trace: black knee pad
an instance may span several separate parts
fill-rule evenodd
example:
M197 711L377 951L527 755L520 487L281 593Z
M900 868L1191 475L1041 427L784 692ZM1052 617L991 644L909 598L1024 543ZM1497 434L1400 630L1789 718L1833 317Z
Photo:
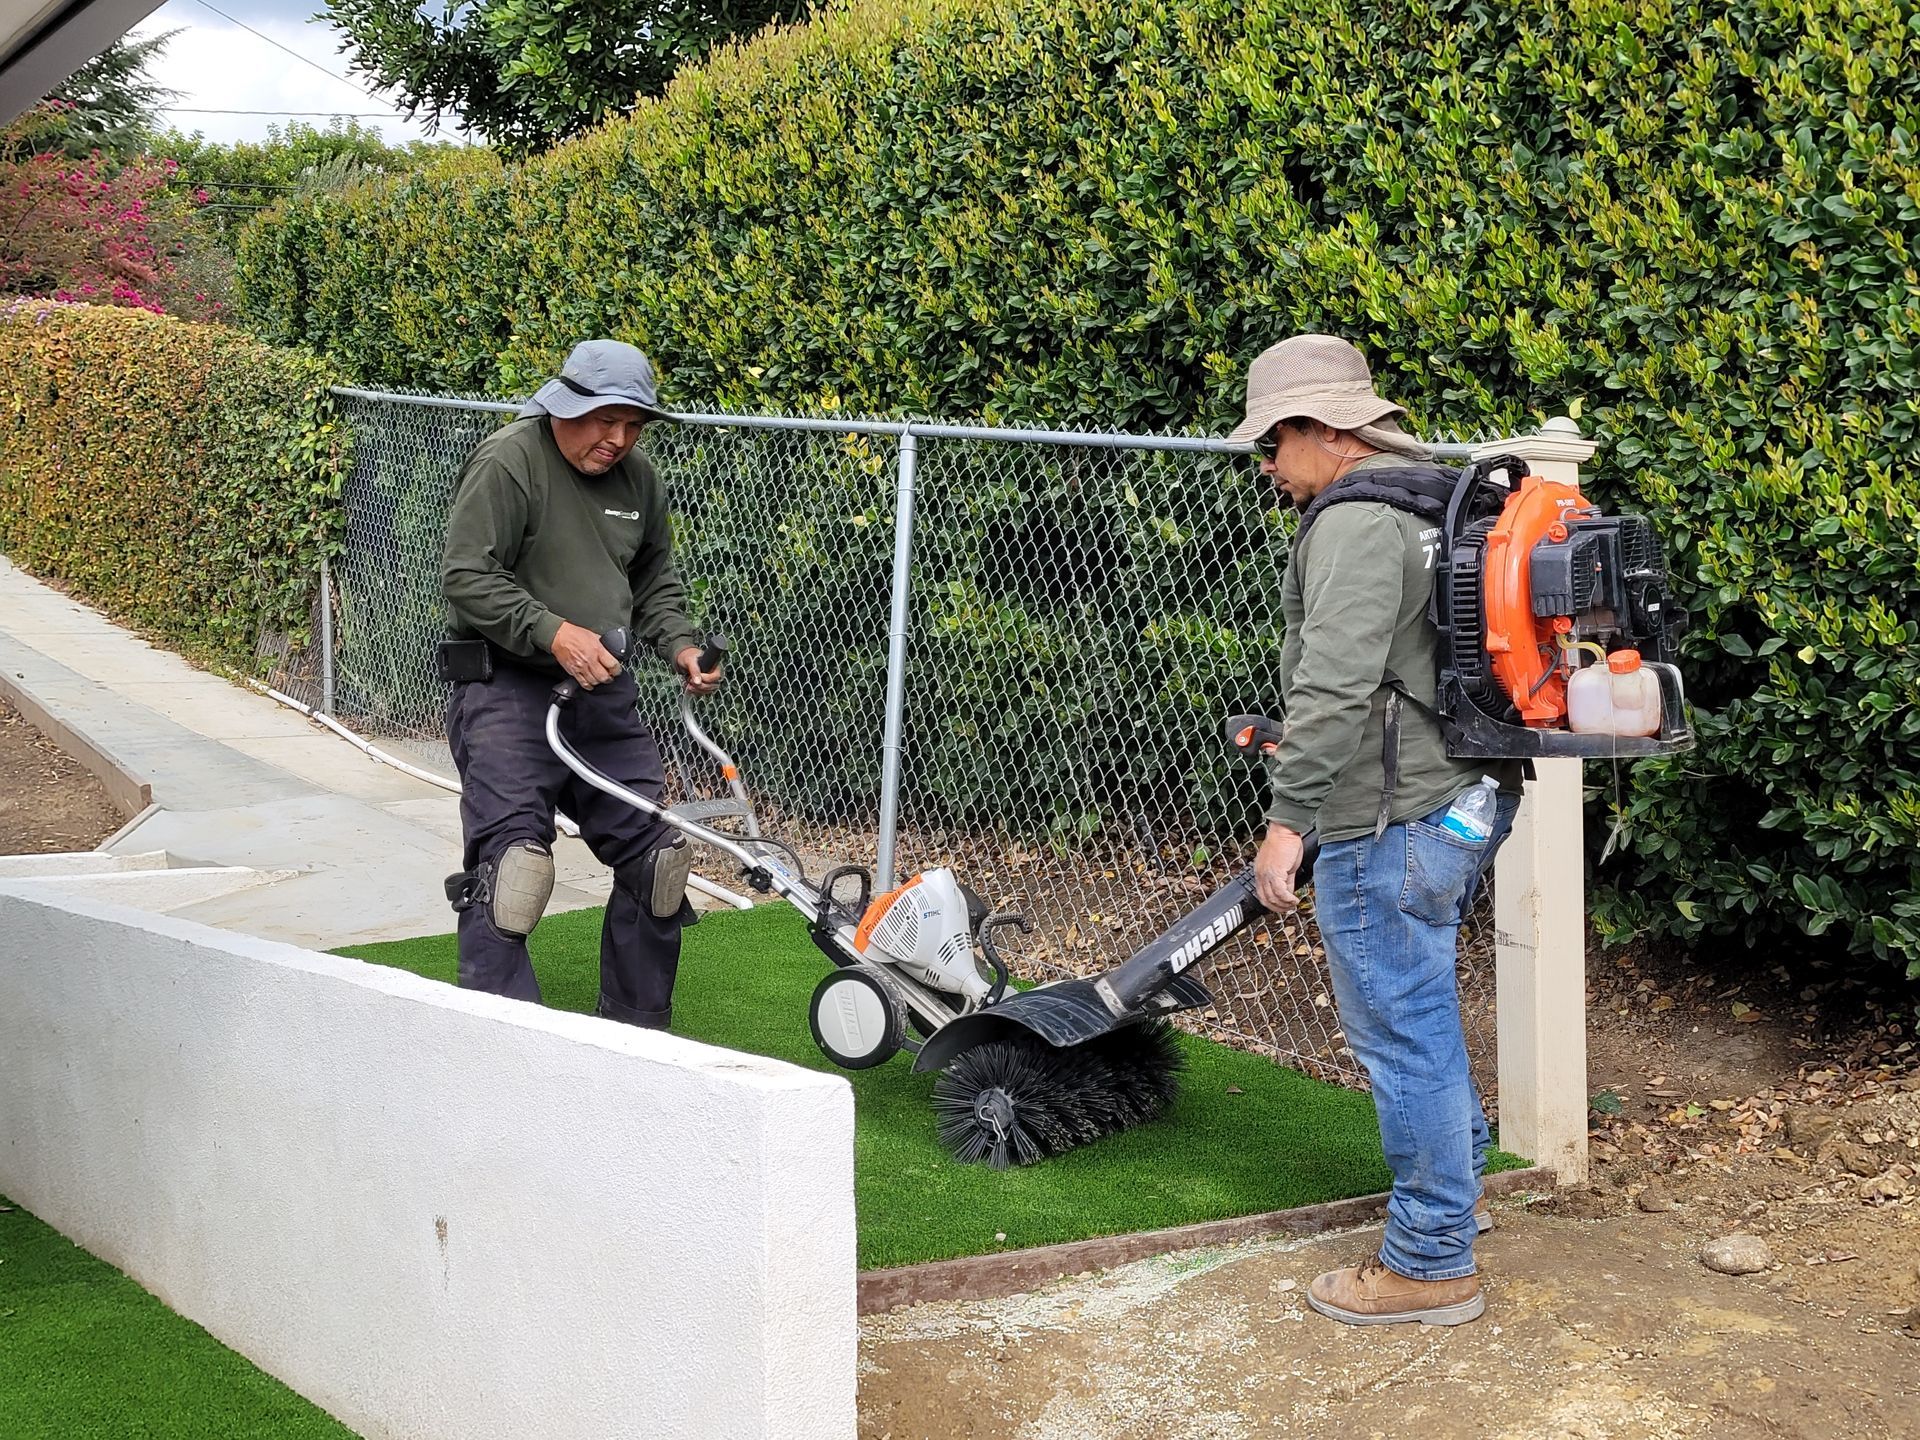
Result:
M614 869L614 882L656 918L665 919L684 915L687 880L692 864L692 847L685 836L676 832L654 849Z

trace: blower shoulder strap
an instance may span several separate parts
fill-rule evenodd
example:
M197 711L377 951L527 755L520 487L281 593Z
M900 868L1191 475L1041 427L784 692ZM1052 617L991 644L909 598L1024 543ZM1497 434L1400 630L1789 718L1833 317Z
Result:
M1438 524L1444 520L1450 502L1461 479L1461 472L1433 463L1410 462L1406 465L1366 469L1349 475L1328 487L1307 506L1296 529L1295 545L1321 514L1334 505L1366 501L1387 504Z

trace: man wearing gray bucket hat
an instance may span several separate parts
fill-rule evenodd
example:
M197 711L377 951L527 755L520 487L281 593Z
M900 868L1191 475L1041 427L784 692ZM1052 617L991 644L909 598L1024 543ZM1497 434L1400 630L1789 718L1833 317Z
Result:
M718 684L718 671L701 671L699 638L688 618L685 589L672 563L667 494L636 445L646 424L674 418L658 405L652 366L637 347L599 338L576 345L558 374L522 407L517 418L478 444L461 471L447 528L441 580L450 633L439 649L440 673L452 686L445 715L450 746L462 779L463 870L448 879L448 896L458 914L460 985L535 1002L541 997L525 944L551 894L556 807L564 807L615 881L603 920L599 1014L640 1026L666 1028L677 970L691 852L678 832L577 780L547 745L544 728L551 687L565 674L582 690L563 716L563 729L576 750L601 772L653 798L663 793L664 773L656 741L638 719L636 677L599 637L621 627L680 672L689 691L705 694Z
M1313 871L1316 912L1346 1042L1368 1072L1393 1185L1385 1234L1376 1253L1357 1266L1321 1275L1308 1290L1311 1308L1349 1324L1461 1324L1485 1310L1473 1254L1476 1233L1491 1226L1480 1187L1490 1136L1468 1065L1456 986L1456 935L1480 878L1509 829L1520 797L1517 764L1452 760L1434 714L1437 634L1428 614L1442 509L1457 477L1396 423L1404 408L1379 395L1360 350L1334 335L1300 335L1266 349L1248 370L1245 417L1230 438L1254 443L1267 474L1300 512L1282 588L1284 736L1270 762L1269 829L1255 864L1256 889L1270 909L1291 909L1304 832L1317 829L1321 846ZM1486 838L1465 841L1441 827L1454 801L1490 772L1501 784L1494 826Z

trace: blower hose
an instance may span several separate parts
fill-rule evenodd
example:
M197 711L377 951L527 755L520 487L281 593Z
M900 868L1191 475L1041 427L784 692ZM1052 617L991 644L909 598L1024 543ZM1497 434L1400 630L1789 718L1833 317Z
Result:
M985 1160L995 1170L1032 1163L1157 1118L1175 1098L1184 1061L1170 1025L1162 1019L1133 1024L1073 1047L1058 1049L1033 1036L994 1041L960 1053L937 1077L933 1098L940 1138L959 1161L969 1163Z

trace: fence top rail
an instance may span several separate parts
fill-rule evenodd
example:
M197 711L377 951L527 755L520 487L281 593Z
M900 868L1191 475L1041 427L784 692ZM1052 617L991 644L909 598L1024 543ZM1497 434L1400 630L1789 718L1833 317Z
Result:
M904 437L909 434L921 438L1231 455L1254 455L1252 443L1236 444L1215 437L1110 432L1069 431L957 425L939 423L762 415L667 412L676 423L707 427ZM331 393L347 398L446 409L514 414L521 408L517 403L402 393L338 386ZM1480 448L1480 444L1451 441L1430 444L1436 459L1468 459Z

